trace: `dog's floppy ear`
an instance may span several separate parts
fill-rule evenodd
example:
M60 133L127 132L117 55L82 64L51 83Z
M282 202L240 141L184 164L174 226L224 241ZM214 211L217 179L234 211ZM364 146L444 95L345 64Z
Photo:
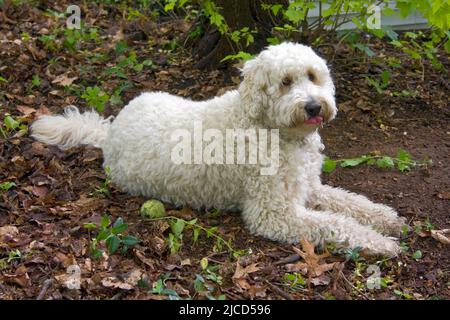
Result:
M243 81L240 86L239 89L244 105L242 106L247 110L249 117L256 119L262 115L264 99L265 101L265 92L268 82L268 76L260 56L258 56L251 60L247 61L242 69Z

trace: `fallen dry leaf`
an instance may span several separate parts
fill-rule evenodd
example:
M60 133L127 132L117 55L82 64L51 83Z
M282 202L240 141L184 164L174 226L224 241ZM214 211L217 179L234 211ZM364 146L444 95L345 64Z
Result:
M252 299L256 297L261 298L267 297L266 296L267 287L259 285L254 285L249 288L248 291L249 294Z
M328 252L318 255L314 251L315 246L311 243L303 239L300 242L302 246L303 251L293 246L293 250L303 258L305 262L299 262L290 266L291 270L297 269L298 271L307 270L308 275L311 277L318 277L327 271L332 270L336 263L321 263L322 259L329 256Z
M450 238L444 235L446 234L450 234L450 229L444 229L442 230L431 230L431 237L432 237L442 243L448 245L450 244Z
M140 251L136 249L133 250L133 251L138 259L146 265L150 267L153 271L155 269L154 264L154 260L146 257L143 252Z
M3 243L11 242L16 237L19 235L19 231L17 227L9 225L5 226L0 227L0 244Z
M450 192L444 191L445 192L438 193L437 197L440 199L445 200L450 200Z
M41 106L36 112L35 117L37 118L43 115L51 115L52 113L47 107L43 106Z
M131 271L127 276L125 276L123 281L118 279L117 277L110 277L104 278L101 282L104 287L115 288L119 288L125 290L131 290L135 288L139 280L142 279L142 275L143 275L142 271L138 269Z
M255 272L261 269L256 265L256 263L251 264L245 267L242 267L239 259L236 263L236 269L234 274L232 278L233 282L239 287L241 292L245 290L245 291L248 290L252 287L245 278L251 273Z
M26 116L36 112L36 109L29 107L21 105L17 105L16 108L18 110Z
M251 264L246 267L242 267L239 262L239 259L236 264L236 268L235 272L233 276L233 279L242 279L246 277L249 274L260 270L256 263Z
M58 84L62 86L68 86L72 84L78 77L68 77L68 74L66 73L56 77L52 82L54 84Z
M22 287L27 287L31 285L31 282L29 276L27 272L27 269L25 265L22 265L18 267L14 273L15 274L4 274L3 277L3 281L10 283L16 284Z
M330 283L331 279L330 277L324 274L321 275L321 276L313 278L311 281L311 283L315 286L324 285L328 285Z

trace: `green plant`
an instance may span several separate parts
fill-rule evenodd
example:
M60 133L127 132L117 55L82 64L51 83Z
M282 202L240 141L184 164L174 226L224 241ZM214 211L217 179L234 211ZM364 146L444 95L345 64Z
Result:
M333 172L339 163L341 167L355 167L359 165L365 164L370 165L374 165L380 168L388 168L388 169L396 167L399 171L403 172L408 171L415 167L419 167L426 166L433 162L429 159L424 159L423 161L419 162L412 160L411 156L406 150L400 149L395 157L391 157L386 155L372 154L374 155L364 155L360 157L354 158L335 160L329 158L325 158L322 168L322 171L328 173Z
M120 247L122 254L126 253L129 247L131 247L139 243L139 239L133 236L123 234L128 228L128 224L124 223L123 219L119 217L112 225L108 216L104 215L99 226L94 223L88 223L84 224L84 228L91 230L98 230L97 235L92 239L91 246L91 255L95 258L100 258L103 254L103 250L99 249L99 245L104 244L110 254L114 254Z
M202 295L209 299L210 300L225 300L226 296L222 294L216 297L214 296L216 291L215 287L208 283L202 275L196 273L196 277L194 283L194 289L197 296L197 294Z
M413 296L407 293L403 292L399 290L394 290L394 294L398 296L407 300L409 300L413 299Z
M240 50L237 54L231 55L227 55L226 57L221 60L221 62L224 62L230 60L241 60L246 61L251 59L255 56L248 53L241 51Z
M90 107L94 107L98 112L103 112L105 108L105 104L109 101L110 97L107 93L97 86L93 87L90 87L86 88L85 92L81 95L81 98L85 99L87 103Z
M85 24L81 24L81 29L64 29L64 39L62 43L62 46L71 52L75 52L80 46L82 42L91 42L98 43L99 39L98 29L93 27L86 29Z
M17 186L16 185L16 183L7 181L8 182L4 182L0 184L0 190L5 191L7 191L13 187Z
M386 0L325 0L311 1L293 0L282 4L278 3L272 4L261 3L261 8L269 13L275 25L272 31L272 36L267 39L268 43L272 44L287 40L299 40L319 44L331 36L338 36L337 46L345 41L352 47L363 52L371 57L376 53L370 48L369 39L359 36L363 33L372 35L378 38L388 38L391 44L422 63L422 57L427 57L437 68L443 68L436 56L439 47L443 46L446 51L450 53L450 37L448 13L450 9L450 2L441 0L398 0L394 1ZM245 27L238 30L231 30L221 13L221 8L217 6L213 0L166 0L165 10L166 12L185 7L190 3L200 5L202 16L209 20L210 24L216 27L222 36L226 37L235 52L245 52L245 48L254 41L252 34L256 31ZM380 13L387 16L395 15L403 19L419 11L428 21L430 28L424 32L420 31L407 33L403 39L399 39L398 34L388 27L375 28L368 23L373 16L376 8L380 9ZM338 31L339 27L351 22L356 26L357 31L346 30ZM318 10L318 17L312 19L311 13L314 9ZM234 55L230 55L229 60Z
M202 258L200 262L201 267L206 277L206 279L210 280L218 284L218 285L222 285L223 283L223 277L219 275L216 272L220 269L219 265L212 266L214 265L210 265L207 258Z
M395 97L415 97L419 94L418 91L414 90L415 91L403 90L400 92L392 92L391 95Z
M200 295L205 297L211 300L225 300L225 295L214 296L216 292L215 287L210 284L202 275L196 273L193 286L195 293L194 297L188 296L187 299L193 299L196 295ZM167 281L177 279L171 277L170 273L165 273L167 274L162 275L158 280L154 282L150 293L160 295L165 295L170 300L182 300L182 299L175 290L168 288Z
M32 83L31 88L38 87L42 84L41 83L39 75L35 74L32 79Z
M42 35L37 39L41 42L42 42L45 48L51 51L55 51L58 49L58 45L56 41L56 35L50 34L52 35Z
M9 257L0 259L0 270L2 270L6 268L12 261L22 259L23 256L20 250L18 249L14 250L9 251L8 256Z
M136 72L141 72L144 67L151 67L153 64L152 60L146 59L140 63L139 63L135 52L133 51L126 56L122 56L117 65L106 69L106 74L110 76L112 75L116 76L120 78L126 79L128 78L127 73L132 70ZM121 53L126 51L126 47L119 47L121 48L116 47L116 53L121 52Z
M26 42L30 40L31 38L30 34L26 32L23 32L19 35L21 35L21 39Z
M375 88L378 93L378 94L382 94L384 91L388 86L391 78L391 74L389 71L385 70L384 70L381 75L379 81L371 78L370 77L366 77L366 81L372 86Z
M302 289L306 284L306 283L303 277L300 273L295 272L293 273L285 273L283 277L284 283L287 286L292 289Z
M133 87L133 84L130 82L125 82L118 86L114 89L109 101L112 105L117 105L123 103L121 97L121 95L123 91L132 87Z
M176 291L172 290L174 289L167 288L166 281L170 280L170 273L167 273L162 276L155 282L154 283L152 288L151 293L159 295L167 295L169 300L179 300L181 299Z
M421 251L419 250L418 250L414 252L411 257L412 257L412 259L418 260L422 259L423 255Z
M357 262L361 260L362 258L360 255L360 253L362 249L362 247L356 247L354 248L349 248L345 249L345 255L346 259L352 261Z
M105 179L102 183L100 187L96 187L95 190L91 193L90 194L91 196L95 196L99 194L103 194L107 196L110 196L110 189L111 181L110 174L111 176L111 171L110 167L106 166L105 169L106 178Z
M20 135L25 135L28 131L28 126L22 123L20 119L15 119L11 116L7 114L6 115L5 119L4 117L3 126L5 127L5 131L0 125L0 132L5 139L8 138L8 133L15 132L16 132Z
M247 254L249 250L235 250L231 244L231 239L227 241L219 235L217 233L217 227L213 227L207 228L197 223L197 219L193 219L188 221L183 219L171 216L167 216L159 218L148 219L148 221L166 220L169 223L171 231L168 236L167 241L169 247L172 254L179 251L183 244L183 236L185 231L192 230L192 241L194 245L197 242L201 233L203 232L207 238L214 238L215 240L213 250L217 252L221 251L224 246L231 255L236 258Z
M408 252L410 248L408 244L406 242L402 241L400 242L400 246L401 248L403 253L404 253Z
M413 230L415 234L421 235L425 232L429 232L437 228L433 225L429 219L427 217L424 222L418 221L414 222L414 225Z

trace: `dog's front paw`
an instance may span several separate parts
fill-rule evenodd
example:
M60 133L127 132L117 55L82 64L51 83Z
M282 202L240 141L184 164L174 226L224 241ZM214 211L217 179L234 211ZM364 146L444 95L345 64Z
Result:
M402 251L402 250L398 243L394 240L385 236L383 239L375 242L371 243L362 250L362 255L374 256L378 256L395 257L399 255Z
M390 220L392 221L387 221L387 226L386 224L385 230L386 234L396 237L398 237L405 231L409 232L411 229L406 223L406 218L402 217L397 217L397 218Z
M399 217L396 211L390 207L381 204L377 205L373 213L377 217L376 222L372 225L383 234L391 236L398 237L402 234L403 230L409 230L410 228L406 223L406 218L402 217Z

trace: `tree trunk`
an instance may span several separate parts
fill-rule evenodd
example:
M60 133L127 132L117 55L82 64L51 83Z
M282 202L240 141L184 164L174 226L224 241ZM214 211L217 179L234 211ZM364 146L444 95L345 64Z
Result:
M270 11L262 9L262 4L284 4L288 0L215 0L215 4L220 9L220 13L224 18L231 32L247 27L251 30L255 30L258 32L254 35L254 42L247 47L245 45L245 39L242 39L240 45L246 52L253 53L257 53L267 44L266 40L271 34L272 29L276 21ZM238 45L234 43L226 36L221 35L217 28L208 24L203 26L205 31L202 37L197 41L192 44L193 55L199 58L199 61L195 67L202 69L215 69L226 65L220 61L228 55L237 53Z

